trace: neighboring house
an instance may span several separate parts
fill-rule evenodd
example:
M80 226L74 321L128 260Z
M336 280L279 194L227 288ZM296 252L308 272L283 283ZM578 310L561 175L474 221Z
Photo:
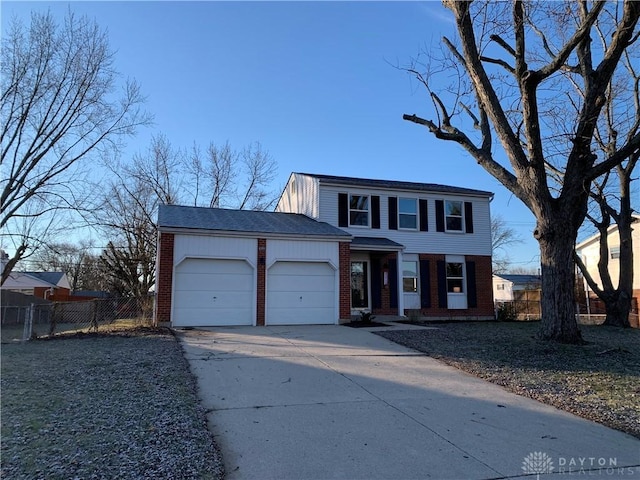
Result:
M498 302L527 301L540 300L541 282L541 276L537 275L515 274L493 274L493 290L494 300Z
M582 259L595 282L600 286L602 285L598 269L598 263L600 259L600 235L596 234L581 242L576 245L576 252ZM632 301L632 306L637 307L640 296L640 215L634 214L632 233L633 263L633 270L634 274L632 288L633 288ZM617 288L620 268L619 253L620 255L620 242L617 225L613 224L608 230L608 239L609 252L608 267L613 285ZM589 290L589 295L590 299L596 299L596 294Z
M11 273L1 288L4 290L9 290L36 297L50 300L61 299L66 299L70 294L70 284L66 275L64 272L11 272Z
M431 184L292 173L274 212L255 212L163 205L159 212L159 233L156 320L179 326L205 325L335 324L365 310L382 315L405 315L411 312L434 319L492 319L494 315L491 274L490 192Z

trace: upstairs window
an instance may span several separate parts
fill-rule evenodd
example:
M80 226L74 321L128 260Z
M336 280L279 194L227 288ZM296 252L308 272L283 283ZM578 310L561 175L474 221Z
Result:
M408 198L399 198L398 203L399 227L403 229L417 229L417 204L416 199Z
M446 200L445 203L445 212L446 232L463 232L463 202L459 201L450 201Z
M613 259L619 259L620 257L620 246L610 247L610 258Z
M360 195L350 195L349 200L349 224L352 226L369 226L369 197Z

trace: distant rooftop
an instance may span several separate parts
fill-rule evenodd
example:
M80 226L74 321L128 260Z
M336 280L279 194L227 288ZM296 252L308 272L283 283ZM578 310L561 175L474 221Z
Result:
M539 284L541 281L541 276L537 275L521 274L494 274L494 275L503 279L511 282L515 284Z
M319 222L300 214L258 211L195 207L172 205L161 205L158 214L158 224L160 228L177 228L218 231L252 233L341 237L351 238L350 234L325 222Z
M22 272L40 280L51 284L55 286L62 278L66 274L63 272Z
M413 191L428 192L444 193L492 197L495 195L491 192L466 188L436 184L401 181L372 179L326 175L297 172L297 174L310 176L318 179L321 183L325 183L365 187L370 187Z

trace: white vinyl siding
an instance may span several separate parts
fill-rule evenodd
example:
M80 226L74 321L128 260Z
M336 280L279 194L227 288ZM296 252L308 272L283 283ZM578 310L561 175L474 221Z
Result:
M319 183L317 179L309 176L292 173L284 189L275 209L276 212L297 213L302 214L314 219L318 219L319 213L319 198L318 200Z
M380 229L366 229L366 236L362 227L341 227L341 229L355 236L364 236L380 238L388 238L405 246L404 253L424 253L429 252L445 254L473 255L490 256L492 252L491 244L490 213L489 198L481 197L450 196L448 199L460 201L471 201L473 205L474 233L470 234L453 234L442 232L436 232L436 216L435 199L441 200L444 196L439 193L421 193L391 190L388 191L349 187L320 186L320 215L317 219L338 227L338 193L347 191L351 194L374 195L380 195ZM429 202L427 210L429 230L425 232L414 230L390 230L388 220L388 200L389 196L408 198L414 195L418 199L425 199Z
M257 239L253 238L221 237L223 236L176 234L174 241L174 264L179 263L184 257L203 258L219 258L244 259L254 267L256 263L257 253Z

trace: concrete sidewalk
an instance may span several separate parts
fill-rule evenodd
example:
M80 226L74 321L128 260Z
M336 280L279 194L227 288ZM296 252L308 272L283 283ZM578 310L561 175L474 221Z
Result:
M203 404L208 411L209 424L221 448L228 479L468 479L541 478L640 478L640 440L506 391L365 330L338 326L300 326L292 327L234 327L177 332L197 380Z

